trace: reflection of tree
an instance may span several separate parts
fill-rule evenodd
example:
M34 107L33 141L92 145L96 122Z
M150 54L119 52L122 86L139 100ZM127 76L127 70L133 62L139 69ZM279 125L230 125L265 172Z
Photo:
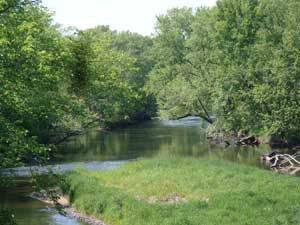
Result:
M81 136L77 137L60 147L63 152L62 158L67 161L83 161L132 159L140 157L149 157L158 154L173 154L185 156L202 157L207 157L219 160L222 159L252 164L255 164L262 152L267 152L268 150L262 148L256 149L248 149L244 148L238 149L221 148L217 146L211 146L206 140L205 127L201 127L198 121L193 122L193 124L188 126L183 126L181 122L174 122L174 126L171 120L169 123L155 121L136 125L121 129L117 129L112 131L93 131Z
M220 148L214 148L207 157L211 159L220 160L225 160L242 163L244 164L255 165L260 165L260 157L263 152L268 152L268 146L262 146L259 148L255 148L251 147L247 148L228 148L224 149Z

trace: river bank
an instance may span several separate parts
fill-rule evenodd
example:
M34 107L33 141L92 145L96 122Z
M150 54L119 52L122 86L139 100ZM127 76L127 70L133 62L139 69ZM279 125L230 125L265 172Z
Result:
M197 160L202 158L220 161L231 161L242 164L250 165L254 167L262 167L260 160L261 155L268 153L271 151L267 145L261 145L256 148L220 148L218 145L214 146L207 142L205 129L206 127L199 118L193 117L174 121L162 120L156 120L148 121L119 129L108 131L92 131L80 136L76 136L59 146L59 153L56 157L56 161L51 162L51 169L58 172L65 172L81 167L87 170L97 170L111 168L110 165L117 166L119 161L126 162L131 159L150 158L166 153L180 157L193 157ZM48 205L28 197L31 191L23 193L23 185L15 190L11 190L9 195L4 192L0 192L0 205L13 209L15 212L15 216L19 225L41 225L42 220L44 224L59 225L87 225L72 218L61 216L53 210L48 209ZM22 176L27 175L31 168L21 167L14 170L17 176ZM182 199L175 192L173 196L165 196L165 200L172 199Z
M89 216L83 213L78 212L78 211L71 206L69 199L67 196L60 195L58 201L57 199L57 203L61 205L63 207L63 211L62 211L65 215L66 216L88 224L91 225L106 225L104 222L92 216ZM39 193L33 192L35 193L30 194L30 197L34 199L38 200L47 204L49 204L53 205L54 203L49 198L45 197Z
M187 225L200 224L221 224L225 225L242 224L300 224L300 214L299 178L284 176L268 171L248 166L227 162L191 158L187 157L166 157L162 156L154 159L145 159L129 163L114 171L92 172L81 170L69 174L67 185L61 188L70 196L70 200L75 209L87 215L93 216L113 225L134 225L183 224Z

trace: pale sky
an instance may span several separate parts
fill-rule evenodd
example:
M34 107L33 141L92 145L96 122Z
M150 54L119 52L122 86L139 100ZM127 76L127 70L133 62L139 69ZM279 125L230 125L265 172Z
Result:
M186 6L195 8L202 6L213 6L217 0L43 0L43 5L47 7L50 11L55 12L54 21L66 26L75 26L81 29L91 28L100 25L109 25L114 30L136 32L145 35L149 35L154 33L154 26L156 19L156 15L164 13L169 9L175 7L181 7Z

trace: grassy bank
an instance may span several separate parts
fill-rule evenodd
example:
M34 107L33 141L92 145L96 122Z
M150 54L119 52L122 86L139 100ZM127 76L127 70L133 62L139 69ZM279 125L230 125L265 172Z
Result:
M202 224L225 225L260 224L267 225L300 224L300 178L285 176L251 167L226 162L214 161L208 161L190 158L162 158L143 160L129 163L114 171L96 172L88 172L79 170L69 175L64 189L69 195L74 207L78 210L87 214L96 216L113 225L188 225L193 224L198 225Z

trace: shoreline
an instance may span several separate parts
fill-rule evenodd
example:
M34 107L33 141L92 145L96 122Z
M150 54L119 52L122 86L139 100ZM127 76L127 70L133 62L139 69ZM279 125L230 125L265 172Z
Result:
M91 225L108 225L102 221L92 216L89 216L79 212L72 207L67 207L69 208L64 208L64 210L67 214L65 215L71 218L73 218L79 221L84 222Z
M64 216L69 217L75 219L78 221L86 223L90 225L108 225L103 221L93 216L90 216L85 214L78 211L74 208L72 207L68 198L68 197L60 195L59 197L58 203L63 206L63 211L66 212L66 215ZM35 192L33 193L32 193L28 196L30 197L37 200L47 204L53 204L51 205L55 204L48 198L43 197L41 194Z
M111 221L117 221L121 224L130 224L134 225L147 224L191 224L195 225L200 223L212 225L217 224L272 224L284 217L287 221L295 221L288 224L299 224L300 218L293 210L282 210L282 208L294 209L294 205L298 207L300 198L298 194L299 186L299 178L277 174L271 171L231 162L211 159L201 159L188 157L161 155L154 158L141 160L124 166L117 170L108 171L104 173L83 171L85 170L73 172L68 178L68 183L66 193L72 193L72 203L84 211L84 213ZM281 190L289 190L288 193ZM177 222L173 223L175 217Z

